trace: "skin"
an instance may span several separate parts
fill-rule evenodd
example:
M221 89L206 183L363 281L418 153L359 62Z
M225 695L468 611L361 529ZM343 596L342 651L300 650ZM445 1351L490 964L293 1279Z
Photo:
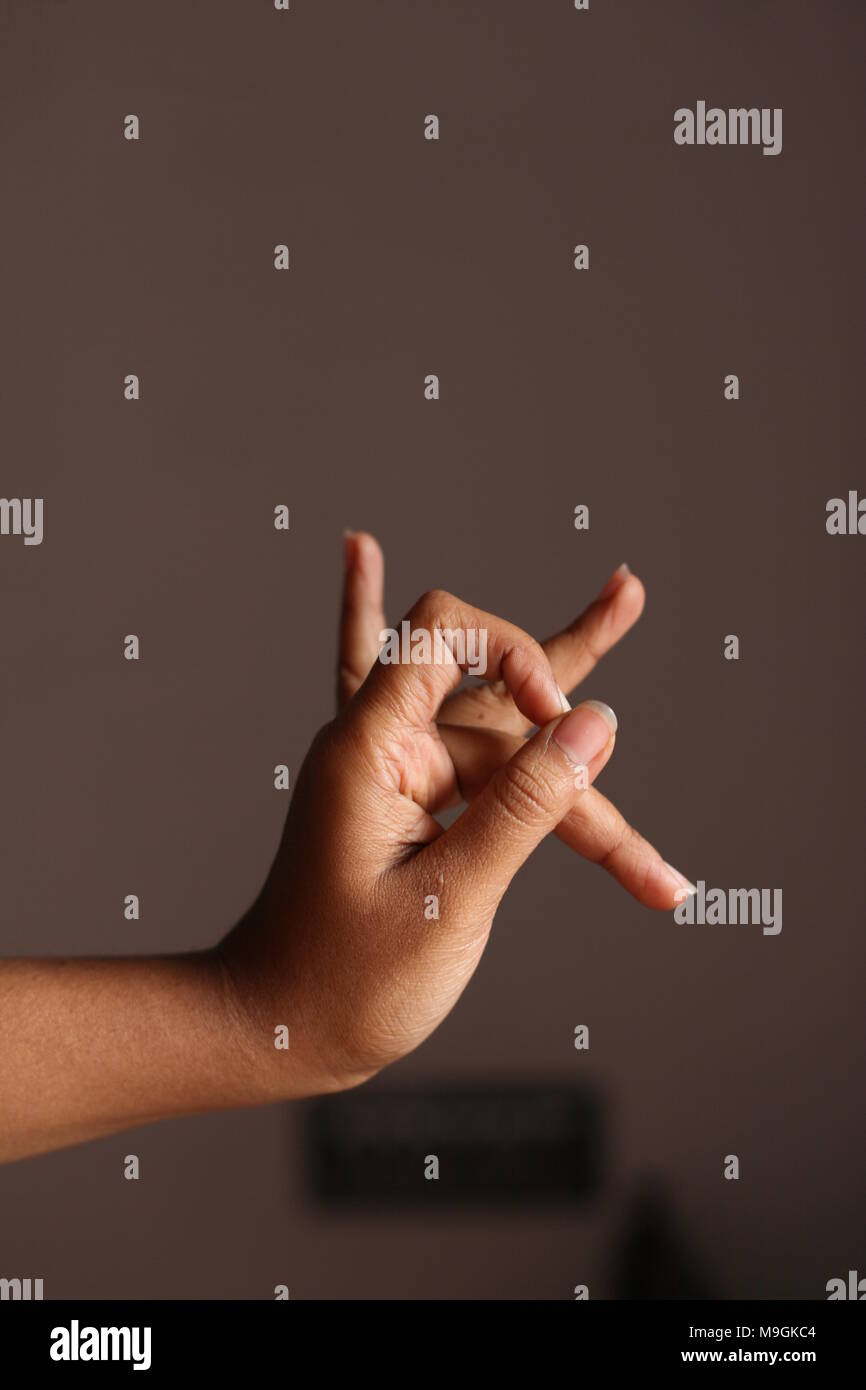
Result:
M348 535L339 661L337 717L317 734L300 772L276 859L256 903L223 940L209 951L165 956L99 959L29 959L0 961L0 1161L9 1161L172 1116L310 1096L356 1086L419 1046L448 1014L478 966L499 903L515 873L549 832L609 872L648 907L671 910L689 886L592 786L583 787L575 773L585 765L591 783L613 753L615 737L606 716L591 703L564 714L562 690L574 688L638 618L645 602L641 581L620 570L570 628L541 644L514 626L439 590L424 595L407 615L413 628L488 629L486 685L458 691L462 673L455 663L389 666L377 660L383 618L383 557L372 536ZM436 813L466 798L468 806L446 831ZM289 1049L275 1048L275 1029L289 1027ZM431 894L439 898L438 920L424 915Z
M622 886L646 906L667 911L677 904L676 893L693 885L669 865L602 794L592 786L556 828L557 836L587 859L604 867ZM451 756L460 792L452 800L471 799L481 791L498 767L512 757L531 728L500 681L449 695L438 715L439 733ZM375 663L380 645L378 635L387 626L383 609L384 557L376 539L367 533L345 534L345 572L337 689L338 708L343 709ZM559 685L566 694L578 686L642 616L646 595L641 581L622 565L603 587L596 599L568 628L541 643ZM601 769L600 764L591 768L591 782Z

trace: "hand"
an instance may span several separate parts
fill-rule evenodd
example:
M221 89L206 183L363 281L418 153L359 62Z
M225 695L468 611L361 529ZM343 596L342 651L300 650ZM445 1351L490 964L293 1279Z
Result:
M481 957L498 904L517 869L550 830L611 869L626 886L652 905L672 906L681 875L666 876L658 856L578 774L592 781L614 751L615 719L607 707L590 701L565 715L557 681L574 684L638 616L644 597L638 581L614 578L581 620L542 647L520 630L438 591L424 596L409 613L411 628L487 629L488 689L460 693L458 665L389 666L375 659L381 627L382 560L371 537L350 543L341 644L343 709L315 739L298 779L277 858L257 902L223 942L209 950L158 956L0 960L0 1163L165 1118L354 1086L421 1043L454 1005ZM460 798L460 788L472 802L444 833L434 814ZM288 1028L289 1049L274 1046L282 1028Z
M664 860L657 850L630 825L612 803L591 786L554 830L558 837L585 858L600 865L645 906L670 912L692 884ZM503 681L455 691L444 700L438 716L439 733L454 766L453 801L471 800L486 786L494 772L519 749L531 725L521 713ZM387 626L383 609L384 559L377 541L368 533L346 533L343 602L339 636L338 705L342 710L354 695L378 657L380 632ZM570 626L541 644L556 678L568 695L640 618L646 597L640 580L621 565L605 585L595 600Z
M250 1044L266 1069L264 1084L272 1097L301 1095L356 1085L418 1046L450 1011L478 964L498 905L512 877L539 842L589 796L576 773L585 766L591 782L612 754L616 724L611 711L593 701L563 715L563 698L546 651L520 629L438 590L423 596L407 615L411 631L487 629L487 680L499 684L492 695L457 696L462 670L452 659L440 665L386 665L376 659L381 621L381 571L371 547L371 569L350 565L341 639L341 712L319 733L300 773L276 861L258 903L223 944L221 954L241 1009L250 1020ZM683 880L670 881L656 852L639 840L636 849L612 846L622 878L635 881L628 854L643 863L648 895L663 893L668 907ZM540 726L535 736L442 724L443 708L456 719L486 709L524 728ZM477 785L470 805L446 832L434 815L460 798L453 748ZM560 670L570 674L587 667L574 632L548 643ZM566 835L587 843L606 832L603 810L571 822ZM282 1054L273 1048L274 1029L288 1027L291 1047ZM482 753L466 741L493 735Z

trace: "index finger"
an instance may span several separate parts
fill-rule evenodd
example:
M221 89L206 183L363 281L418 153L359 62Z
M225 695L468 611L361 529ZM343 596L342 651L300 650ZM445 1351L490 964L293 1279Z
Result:
M378 730L417 730L433 723L443 699L459 684L462 673L470 673L488 681L503 680L519 711L533 724L543 725L570 708L557 684L549 660L539 643L523 630L444 591L432 589L417 601L397 630L383 630L378 658L354 701L360 717L376 723Z
M375 538L367 532L348 532L344 532L344 581L339 633L337 686L338 708L342 709L354 695L375 662L379 647L378 636L385 623L383 607L384 583L384 558L381 548Z

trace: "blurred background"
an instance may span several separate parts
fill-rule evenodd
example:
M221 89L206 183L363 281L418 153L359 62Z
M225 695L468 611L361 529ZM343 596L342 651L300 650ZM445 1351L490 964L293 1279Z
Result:
M506 895L481 967L453 1014L419 1051L350 1097L174 1121L0 1169L0 1275L44 1278L46 1298L268 1298L284 1283L294 1298L529 1298L702 1296L824 1299L826 1282L864 1265L863 538L826 535L826 501L866 487L862 462L863 184L862 5L784 0L622 0L577 13L570 1L296 0L282 13L267 0L5 1L0 18L2 493L45 499L44 544L0 538L4 746L0 823L3 954L132 953L206 947L226 931L255 898L274 855L288 802L272 786L276 762L298 769L314 731L331 716L343 527L372 529L386 548L389 621L438 585L543 637L574 618L624 559L648 588L644 618L580 690L615 707L621 732L599 787L694 882L784 889L784 928L684 926L645 909L551 838ZM783 108L783 150L676 147L672 113L695 103ZM422 1181L423 1155L442 1150L441 1181ZM125 634L140 635L141 661L121 659ZM125 894L140 895L141 921L123 920ZM126 1153L140 1156L141 1181L123 1181ZM291 271L273 270L276 244L290 247ZM590 246L590 271L573 269L575 244ZM740 375L740 401L723 399L726 374ZM126 374L140 375L141 400L124 400ZM291 507L288 534L271 524L278 503ZM441 400L423 399L427 374L440 375ZM740 636L740 660L723 659L725 635ZM122 138L128 113L140 117L140 141ZM441 118L439 142L423 139L427 114ZM727 1154L739 1155L740 1180L724 1180ZM589 531L573 527L577 504L590 507Z

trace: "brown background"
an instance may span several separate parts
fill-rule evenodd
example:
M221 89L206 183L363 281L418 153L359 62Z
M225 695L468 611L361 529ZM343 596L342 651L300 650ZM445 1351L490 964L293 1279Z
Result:
M314 730L330 716L342 527L370 527L386 546L390 614L437 584L543 635L572 618L623 558L647 583L644 619L584 688L618 710L621 737L602 787L680 869L713 885L784 887L784 929L684 927L644 909L555 841L544 844L506 898L480 972L437 1035L376 1085L461 1077L593 1079L607 1095L610 1148L602 1198L583 1210L322 1216L300 1181L298 1113L283 1108L179 1120L0 1171L0 1274L44 1277L46 1297L268 1297L281 1281L298 1297L568 1297L576 1281L610 1294L609 1251L636 1183L660 1174L687 1239L725 1294L823 1298L827 1279L866 1266L863 1215L863 540L825 534L826 500L862 487L863 5L760 0L597 0L581 15L566 1L298 0L282 15L266 0L6 1L2 8L2 494L45 497L44 545L0 539L3 652L2 951L11 954L122 952L206 946L227 929L256 894L276 846L286 802L271 787L275 762L297 769ZM676 148L672 112L697 103L784 108L784 150ZM142 1181L122 1181L122 1155L140 1154ZM122 400L125 373L141 374L142 401ZM142 661L121 660L125 633L140 634ZM572 245L590 244L590 273L572 270ZM126 892L141 894L141 923L121 917ZM442 401L423 401L425 373L441 374ZM291 506L290 534L271 528L277 502ZM275 243L290 245L292 271L273 271ZM571 1047L577 1022L591 1025L590 1053ZM740 1155L741 1181L723 1181L724 1154ZM141 117L139 144L121 138L127 112ZM725 634L741 636L740 662L722 660ZM438 145L422 139L428 111L443 122ZM722 399L727 372L741 376L741 401ZM576 503L590 505L591 531L573 531Z

